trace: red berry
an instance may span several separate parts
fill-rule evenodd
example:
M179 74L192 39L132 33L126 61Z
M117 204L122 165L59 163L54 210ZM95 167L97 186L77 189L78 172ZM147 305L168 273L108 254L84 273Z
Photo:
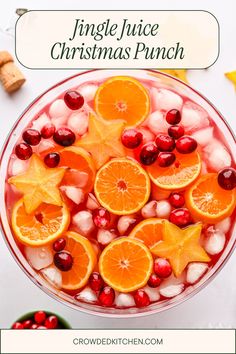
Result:
M44 163L50 168L54 168L59 164L60 160L60 155L57 153L51 152L53 153L48 153L44 158Z
M156 142L155 140L158 149L160 150L158 151L169 152L170 152L174 150L175 146L175 142L173 138L168 135L165 135L161 134L156 137Z
M134 299L137 307L144 307L149 305L150 303L150 299L147 293L143 290L137 290L134 295Z
M41 136L45 139L51 138L55 132L55 126L51 123L47 123L41 130Z
M59 238L55 241L54 241L53 245L53 249L55 252L59 252L63 250L65 248L66 244L66 240L63 238Z
M167 260L163 258L156 258L154 262L154 271L157 276L161 278L166 278L170 276L172 272L172 268L168 260Z
M43 311L39 311L34 314L34 319L37 324L43 324L45 322L46 318L47 317L45 312Z
M161 283L162 280L161 279L157 274L153 273L153 275L152 273L148 281L148 285L153 288L154 288L158 287Z
M23 320L23 324L22 322L24 329L30 329L33 323L33 321L31 320L25 320L24 322Z
M65 251L63 251L55 253L54 258L54 263L57 268L62 271L68 271L72 268L73 262L73 258L70 253Z
M142 133L138 131L135 129L126 129L128 130L124 130L121 137L122 142L124 146L130 149L132 149L136 148L142 143L143 137Z
M39 326L35 323L34 322L30 328L31 329L37 329L38 327Z
M180 111L176 109L173 109L169 111L166 114L166 120L169 124L174 125L178 124L181 120L181 115Z
M184 131L185 132L183 127L179 125L173 125L168 128L168 132L169 136L170 136L175 139L178 139L184 135Z
M169 221L176 225L180 227L183 227L189 225L191 222L192 221L190 213L187 208L179 208L181 209L176 209L171 212L169 217Z
M95 209L93 213L93 221L96 227L97 226L99 228L107 228L109 226L110 222L110 212L103 208L98 208L100 209Z
M110 287L109 286L105 286L101 292L100 291L99 297L98 297L101 304L101 305L106 306L112 306L113 303L115 298L115 294L114 290Z
M171 193L171 194L169 198L170 204L175 208L179 208L183 207L183 206L185 203L185 199L183 195L180 193L175 192Z
M218 183L220 186L222 188L226 190L231 190L235 188L236 186L236 171L234 168L228 167L230 168L225 168L218 173Z
M64 96L64 101L68 107L72 110L77 110L81 108L84 104L84 99L82 95L76 91L72 90L71 91L67 91Z
M32 146L34 146L38 145L41 139L41 135L38 130L32 129L27 129L23 134L22 136L24 141L28 144Z
M44 329L42 330L47 329L45 326L41 325L36 327L38 328L37 329L39 330Z
M176 141L176 148L179 153L186 154L191 153L196 150L197 146L197 144L196 140L188 136L184 136L180 138Z
M33 152L31 146L25 143L19 143L21 144L16 145L15 150L16 155L19 159L24 160L26 160L30 158Z
M89 284L92 290L96 291L100 291L102 288L104 284L103 280L99 273L95 272L93 272L90 277L89 280Z
M162 152L158 155L157 160L157 162L160 167L167 167L173 164L176 158L175 154L172 152Z
M47 329L56 329L58 326L58 318L54 315L52 315L48 317L45 321L45 325Z
M72 145L75 141L75 134L68 128L65 127L63 128L64 127L60 128L54 133L53 138L56 143L62 146L68 146Z
M155 143L151 142L143 146L140 153L140 160L143 165L149 165L153 164L156 160L159 152L158 153L158 149Z
M24 329L24 327L22 323L20 322L15 322L12 326L11 328L14 329Z

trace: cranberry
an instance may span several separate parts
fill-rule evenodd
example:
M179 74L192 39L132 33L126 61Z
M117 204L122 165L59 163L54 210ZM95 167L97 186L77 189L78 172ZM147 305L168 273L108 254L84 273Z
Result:
M98 298L99 298L100 303L104 306L112 306L113 303L115 298L115 293L113 289L111 287L107 286L103 288L103 289L100 293Z
M22 322L24 329L30 329L33 323L33 321L31 320L25 320L24 322L23 320L23 324Z
M175 192L171 193L171 194L169 198L169 201L172 206L172 207L177 208L182 208L185 203L185 199L183 195L180 193Z
M59 252L63 250L65 248L66 244L66 240L63 238L59 238L55 241L54 241L53 245L53 249L55 252Z
M55 126L51 123L47 123L41 130L41 136L45 139L51 138L55 132Z
M176 109L173 109L169 111L166 114L166 120L169 124L174 125L178 124L181 120L181 115L180 111Z
M58 318L54 315L52 315L48 317L45 321L45 325L47 329L54 329L58 327Z
M77 110L81 108L84 104L84 99L82 95L76 91L72 90L71 91L67 91L64 96L64 101L68 107L72 110Z
M54 168L59 164L60 160L60 155L58 153L54 152L50 153L48 153L44 158L44 163L50 168Z
M235 188L236 186L236 171L234 168L228 167L230 168L225 168L218 173L218 183L220 186L222 188L226 190L231 190Z
M143 146L140 153L140 160L143 165L149 165L153 164L156 160L159 152L158 153L158 149L155 143L151 142Z
M133 149L137 148L142 142L143 138L143 134L135 129L126 129L128 130L124 130L121 137L122 143L126 148Z
M93 213L93 221L96 227L97 226L99 228L107 228L110 223L110 212L103 208L98 208L100 209L95 209Z
M35 323L34 322L30 328L31 329L37 329L38 327L39 326Z
M46 318L47 317L45 312L43 311L39 311L34 314L34 319L37 324L43 324L45 322Z
M30 158L33 152L31 146L25 143L19 143L21 144L16 145L15 150L16 155L19 159L24 160L26 160Z
M184 131L185 132L183 127L179 125L173 125L168 128L168 132L169 136L170 136L175 139L178 139L184 135Z
M63 127L65 128L60 128L54 133L53 138L56 143L62 146L68 146L72 145L75 141L75 134L68 128L67 128Z
M157 162L160 167L167 167L173 164L176 158L175 154L172 152L162 152L158 155Z
M42 330L47 329L45 326L41 325L36 327L38 328L37 329L39 330L44 329Z
M93 272L90 277L89 280L89 284L92 290L96 291L100 291L102 288L104 284L103 280L99 273L95 272Z
M144 307L149 305L150 303L150 299L147 293L143 290L140 290L140 289L136 291L134 295L134 299L137 307Z
M15 322L12 326L11 328L14 329L24 329L24 327L22 323L20 322Z
M186 154L191 153L196 150L197 146L197 144L196 140L188 136L184 136L180 138L176 141L176 148L179 153Z
M23 134L22 136L24 141L28 144L34 146L38 145L41 139L41 135L38 130L32 129L27 129Z
M153 275L152 273L148 281L148 285L153 288L154 288L158 287L161 283L162 280L161 279L157 274L153 273Z
M72 268L73 262L73 258L70 253L65 251L63 251L55 253L54 258L54 263L57 268L62 271L68 271Z
M154 271L157 276L161 278L166 278L170 276L172 272L172 268L168 260L167 260L163 258L156 258L154 262Z
M183 227L189 225L191 222L192 221L190 213L187 208L179 208L181 209L176 209L171 212L169 217L169 221L176 225L180 227Z
M164 135L162 134L156 137L156 144L159 150L159 151L170 152L174 150L175 146L175 142L173 138L168 135Z

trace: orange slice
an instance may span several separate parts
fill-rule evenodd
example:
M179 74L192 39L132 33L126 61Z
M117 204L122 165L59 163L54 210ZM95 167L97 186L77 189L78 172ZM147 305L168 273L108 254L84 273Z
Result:
M114 214L119 215L125 215L134 213L141 209L148 200L150 193L150 180L145 170L135 161L124 158L117 158L111 160L98 171L95 179L94 190L97 198L101 205Z
M147 247L141 242L131 238L127 237L125 238L120 238L110 243L103 251L99 260L99 270L103 280L115 290L123 292L130 292L140 288L146 284L151 274L153 266L153 259L151 254Z
M69 231L62 236L66 241L66 245L65 250L69 252L73 259L73 263L72 267L69 271L61 272L62 276L62 288L70 290L73 290L81 288L86 285L91 274L96 264L96 254L92 245L88 239L75 232Z
M201 236L202 226L200 223L193 225L189 226L185 229L181 229L175 225L165 220L163 234L163 241L161 241L153 247L152 251L155 255L159 257L166 258L170 261L173 271L176 277L179 277L190 262L209 262L210 258L205 251L200 245L199 241Z
M131 232L129 236L129 237L137 239L142 242L152 251L152 249L161 239L162 241L163 233L163 219L153 218L149 218L151 219L144 220L137 224Z
M15 235L21 243L32 246L39 246L44 245L54 240L64 232L68 228L70 221L70 214L66 205L58 206L42 203L33 213L29 214L27 213L22 199L20 199L14 206L12 214L12 227Z
M95 171L95 166L90 154L85 150L80 147L75 146L71 146L63 149L60 153L60 166L69 167L65 174L61 184L64 185L80 186L85 192L89 192L93 189L93 185L95 177L96 169Z
M141 83L135 79L130 77L122 76L117 76L109 79L102 84L98 89L95 96L95 112L102 117L107 120L122 119L126 121L129 126L137 125L141 123L145 120L149 113L150 109L150 101L149 96L147 91Z
M181 154L175 151L176 159L175 163L168 167L161 167L156 163L155 163L147 168L150 177L154 184L163 189L168 190L175 190L184 189L196 180L200 173L201 169L201 159L198 153L194 152L190 154Z
M236 190L232 190L230 191L222 189L219 185L217 179L217 173L210 173L200 177L186 192L186 204L192 215L195 219L203 222L210 223L214 223L218 222L231 215L236 205Z

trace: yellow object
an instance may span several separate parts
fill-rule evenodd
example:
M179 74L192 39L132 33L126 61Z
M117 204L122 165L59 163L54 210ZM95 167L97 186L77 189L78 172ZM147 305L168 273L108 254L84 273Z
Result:
M233 71L225 73L225 75L233 84L236 90L236 70L234 71Z
M169 69L167 70L161 70L159 71L164 72L179 79L180 80L188 84L187 74L187 70L185 69L181 69L177 70L173 69Z

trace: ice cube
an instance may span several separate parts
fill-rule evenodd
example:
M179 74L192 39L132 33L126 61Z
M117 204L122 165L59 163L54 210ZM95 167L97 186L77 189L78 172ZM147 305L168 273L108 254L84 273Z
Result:
M88 236L94 229L94 226L92 214L88 211L80 211L74 215L72 219L73 224L76 228L78 232L84 236Z
M135 302L133 296L130 294L124 293L120 293L116 296L115 301L115 305L118 307L131 307L135 306Z
M140 127L138 130L142 133L143 137L143 144L145 144L151 141L154 141L155 140L155 136L149 129L144 127Z
M225 146L215 139L214 139L205 147L204 151L208 166L215 171L218 171L226 167L231 165L231 157Z
M136 219L131 215L125 215L120 217L117 224L117 228L119 232L120 235L124 235L130 226L135 223Z
M54 266L53 266L46 268L42 270L41 269L41 273L48 282L57 288L61 288L62 286L62 275L60 271Z
M33 121L32 126L32 128L37 130L40 131L41 131L41 130L46 124L50 123L50 120L47 114L45 113L44 113L40 115L37 119Z
M197 282L203 275L207 270L208 269L208 265L206 263L202 263L195 262L188 264L187 273L187 281L189 284L193 284Z
M160 286L159 289L160 294L165 297L170 298L174 297L180 294L184 289L184 283L181 282L181 279L176 278L172 275L163 281Z
M206 163L203 161L201 163L201 174L204 175L208 173L208 171Z
M78 87L78 91L83 97L86 102L89 102L93 100L96 92L98 88L98 85L91 83L87 84L84 84Z
M84 194L82 189L72 186L63 186L59 189L63 190L67 197L71 200L76 204L78 205L83 202L84 198Z
M182 111L182 115L181 124L184 126L186 131L191 131L197 129L203 128L209 126L209 121L207 112L201 107L198 105L190 101L187 101L184 105Z
M212 140L213 136L213 127L209 127L197 131L192 134L192 138L194 138L200 146L206 146Z
M162 112L158 111L154 111L156 112L151 113L147 120L146 119L145 124L151 131L151 132L155 134L155 135L159 133L167 133L168 127L169 129L169 124L166 122L165 117L164 117Z
M169 218L170 213L171 211L171 207L170 203L166 200L161 200L163 201L158 201L156 204L156 216L159 218L165 218L165 219Z
M63 117L67 117L70 115L72 111L68 108L63 99L56 99L51 105L49 109L49 113L50 117L54 119L56 118Z
M67 123L68 117L66 116L59 116L61 117L52 118L51 122L55 127L57 129L61 127L66 125Z
M143 289L147 294L148 295L151 302L154 302L159 300L160 298L160 294L158 289L156 288L152 288L148 286L145 286Z
M36 152L40 154L41 153L43 153L50 150L54 149L56 145L52 140L44 139L39 143L39 144L36 149Z
M86 207L91 210L95 210L95 209L99 208L100 205L95 196L91 193L89 193L88 196L87 200Z
M83 302L93 303L97 302L97 296L95 292L90 288L89 287L85 287L82 291L75 295L75 299L79 301L85 301Z
M141 209L141 213L143 217L144 218L151 218L156 216L156 212L157 202L153 200L149 202Z
M89 120L87 112L83 110L80 111L75 113L74 113L70 116L67 123L68 127L74 131L76 133L81 136L85 134L87 132L88 128L88 124Z
M49 246L37 247L28 247L28 246L24 248L25 252L26 258L31 265L34 269L39 270L47 267L52 264L53 260L53 257L52 250Z
M112 232L108 230L100 229L99 228L97 235L97 239L100 244L105 245L109 244L112 241L116 238L116 235Z
M29 163L29 161L27 160L20 160L20 159L13 157L15 158L11 158L9 171L10 175L14 176L25 172L27 170Z
M229 217L225 218L225 219L221 221L216 224L215 225L215 229L225 234L229 231L231 225L231 221L230 217Z
M211 255L216 255L220 253L224 248L225 243L226 239L224 233L220 232L222 231L217 230L212 226L210 226L206 231L206 238L204 243L204 247L207 253Z
M183 102L182 98L177 94L170 90L164 89L158 89L153 87L150 91L151 101L152 107L154 111L157 110L162 110L167 111L172 109L176 109L181 110Z

